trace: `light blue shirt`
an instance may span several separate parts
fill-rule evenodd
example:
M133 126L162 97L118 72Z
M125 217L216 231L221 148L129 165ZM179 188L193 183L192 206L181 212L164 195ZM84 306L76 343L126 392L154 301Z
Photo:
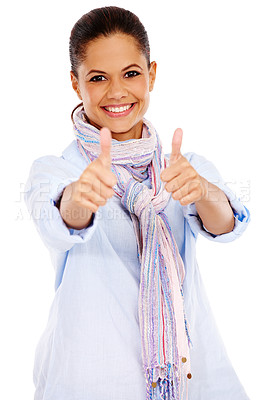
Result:
M88 164L79 152L76 141L73 141L63 153L62 157L50 156L41 157L33 163L26 188L25 201L41 237L50 252L55 271L55 294L46 328L41 337L36 350L34 368L35 400L146 400L146 384L142 368L141 345L138 311L138 299L140 276L140 266L137 255L137 245L132 222L128 211L122 206L119 198L114 196L96 212L89 227L81 230L67 229L55 204L65 186L78 179ZM249 218L249 212L223 182L213 164L195 153L187 153L186 157L199 174L222 189L226 193L235 214L235 227L231 233L215 236L205 230L193 204L183 207L171 198L165 210L185 267L184 295L186 315L190 326L190 334L193 345L191 352L191 371L193 376L189 383L189 400L248 400L247 396L228 358L208 303L195 255L196 238L199 232L211 241L228 242L238 238L246 228Z

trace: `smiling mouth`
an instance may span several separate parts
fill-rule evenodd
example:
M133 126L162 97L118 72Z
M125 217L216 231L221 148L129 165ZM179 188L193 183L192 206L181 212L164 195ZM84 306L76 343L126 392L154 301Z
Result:
M110 118L124 117L130 114L134 108L137 103L128 103L130 104L117 105L113 105L101 107L107 116L112 117Z
M106 106L101 108L103 108L107 111L109 112L116 113L121 113L126 111L133 107L135 103L130 103L132 104L128 104L123 106Z

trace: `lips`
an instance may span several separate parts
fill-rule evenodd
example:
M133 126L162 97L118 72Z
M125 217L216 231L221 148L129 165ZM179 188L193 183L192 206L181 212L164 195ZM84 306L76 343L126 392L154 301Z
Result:
M127 103L125 104L114 104L101 107L102 109L106 114L107 115L113 118L121 117L126 116L131 113L131 112L135 107L136 103Z

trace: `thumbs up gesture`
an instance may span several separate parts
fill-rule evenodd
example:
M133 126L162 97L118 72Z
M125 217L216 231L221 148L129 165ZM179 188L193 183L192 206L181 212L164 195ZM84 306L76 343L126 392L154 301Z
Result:
M91 222L92 214L97 211L99 207L105 205L108 199L114 195L114 191L112 187L116 184L117 180L115 175L111 172L111 131L107 128L102 128L100 132L100 138L101 152L98 158L89 164L77 181L72 183L65 188L62 196L59 208L60 213L64 221L69 228L81 229L87 226Z
M204 199L207 195L207 189L208 185L206 180L197 173L197 172L188 161L181 153L181 149L183 133L181 129L179 128L175 130L172 141L172 150L169 162L169 166L162 171L161 175L161 179L165 184L165 188L167 191L172 193L172 198L175 200L179 200L180 204L184 206L198 201Z
M101 152L98 158L89 164L87 168L83 172L76 184L75 193L73 193L73 200L79 203L79 205L89 209L93 212L97 211L99 207L105 205L108 199L114 195L114 191L112 188L117 182L116 176L111 171L111 141L112 137L109 129L105 127L100 130L100 138Z

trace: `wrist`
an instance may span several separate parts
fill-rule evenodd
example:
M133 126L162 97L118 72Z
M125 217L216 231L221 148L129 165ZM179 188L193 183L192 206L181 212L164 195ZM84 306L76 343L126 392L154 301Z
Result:
M75 181L65 188L62 194L59 204L59 211L62 218L64 222L68 228L79 229L83 229L87 227L90 223L92 218L93 212L89 209L78 204L72 197L73 192L73 188L75 184Z

